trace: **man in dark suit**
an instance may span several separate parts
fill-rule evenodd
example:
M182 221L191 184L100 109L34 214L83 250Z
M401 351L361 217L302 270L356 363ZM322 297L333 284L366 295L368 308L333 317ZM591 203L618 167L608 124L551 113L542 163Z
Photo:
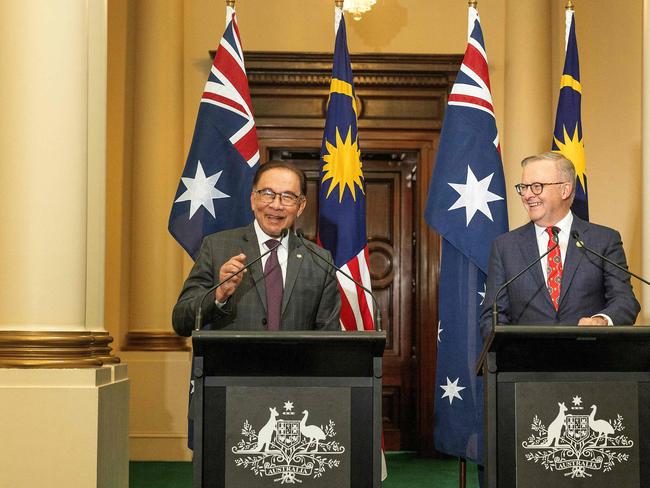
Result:
M244 267L246 263L277 246L275 250L223 285L217 288L214 295L205 299L203 306L204 326L213 329L246 330L294 330L317 329L338 330L341 301L334 269L325 262L333 263L330 253L308 241L302 241L292 232L281 239L283 229L291 229L296 219L306 207L306 181L303 172L292 164L279 161L261 165L254 179L251 200L255 221L248 226L212 234L204 239L197 259L185 283L173 312L173 326L178 335L189 336L192 332L199 301L208 289ZM322 255L322 260L311 253Z
M499 237L494 240L489 263L486 291L481 318L481 330L484 338L490 333L492 326L492 306L496 292L501 285L558 242L559 246L538 264L529 269L498 296L498 324L558 324L586 326L629 325L634 324L640 308L631 287L630 276L577 246L572 234L576 230L586 245L624 267L626 260L619 232L612 229L584 221L573 214L570 209L575 193L575 169L571 161L556 153L545 153L524 159L521 183L516 188L529 215L531 222Z

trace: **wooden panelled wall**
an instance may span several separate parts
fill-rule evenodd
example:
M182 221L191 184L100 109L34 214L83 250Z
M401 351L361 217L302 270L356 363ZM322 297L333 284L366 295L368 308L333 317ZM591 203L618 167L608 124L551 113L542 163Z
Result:
M378 55L351 55L359 114L359 137L366 180L367 222L372 280L382 310L383 326L389 336L384 358L383 401L385 442L387 450L416 449L425 454L433 453L433 419L437 324L437 283L440 251L439 236L428 227L422 217L448 94L463 56L444 55ZM309 179L308 208L298 225L311 237L316 235L319 156L331 75L332 56L328 54L247 52L246 63L260 145L262 161L281 158L294 161L305 169Z

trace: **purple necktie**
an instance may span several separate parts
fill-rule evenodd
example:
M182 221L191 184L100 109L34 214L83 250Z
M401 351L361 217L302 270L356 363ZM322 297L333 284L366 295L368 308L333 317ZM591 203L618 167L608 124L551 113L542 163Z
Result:
M280 328L283 291L283 283L282 270L279 263L277 251L278 240L270 239L265 242L267 249L274 249L269 255L264 267L267 308L267 330L279 330Z

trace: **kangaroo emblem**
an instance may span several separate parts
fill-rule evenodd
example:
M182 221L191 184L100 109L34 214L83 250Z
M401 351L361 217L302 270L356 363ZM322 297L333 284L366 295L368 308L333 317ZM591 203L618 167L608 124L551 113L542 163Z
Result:
M565 421L567 408L563 402L558 404L559 410L557 417L549 424L547 438L546 442L542 446L547 447L553 443L554 446L558 446L562 431Z
M270 412L270 416L267 422L260 430L257 441L257 445L254 450L258 452L263 450L267 452L272 439L272 437L276 430L276 425L278 414L277 410L274 408L269 408Z

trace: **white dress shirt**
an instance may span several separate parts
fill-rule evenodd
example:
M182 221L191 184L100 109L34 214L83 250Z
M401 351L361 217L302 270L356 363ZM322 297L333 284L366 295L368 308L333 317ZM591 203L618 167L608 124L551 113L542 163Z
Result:
M280 241L280 245L277 249L278 260L282 270L283 285L286 281L288 255L288 245L289 235L288 234ZM254 222L254 227L259 245L260 255L269 250L268 249L264 242L270 239L275 239L277 242L277 238L269 236L263 231L256 219ZM270 253L261 259L262 270L264 268L269 257ZM246 257L249 259L254 259L254 257Z
M562 265L564 269L565 258L568 247L570 232L573 221L573 215L571 211L554 226L559 228L558 238ZM549 236L546 230L546 228L535 224L535 229L540 256L548 251L548 244ZM545 282L547 281L547 259L542 259L540 262Z

